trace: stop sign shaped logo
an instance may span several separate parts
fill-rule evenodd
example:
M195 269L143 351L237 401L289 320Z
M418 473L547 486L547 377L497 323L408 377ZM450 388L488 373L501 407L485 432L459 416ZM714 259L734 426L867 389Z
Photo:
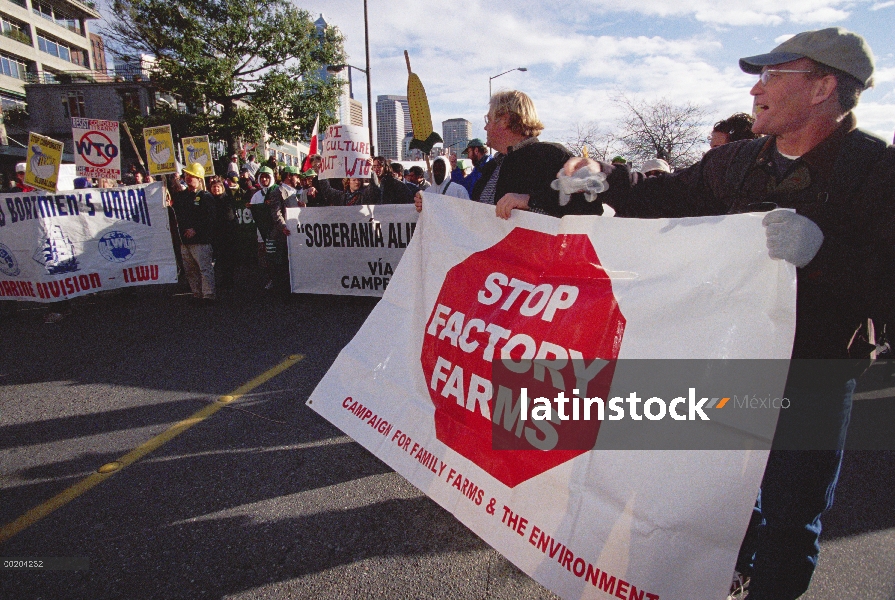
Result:
M573 416L572 402L564 403L561 416L553 399L562 393L566 398L607 397L626 324L612 291L612 284L586 234L552 235L517 227L496 245L472 255L449 270L426 325L420 362L435 410L436 437L510 488L593 449L599 429L596 411L585 421L583 409ZM532 410L538 397L550 400L553 410L548 420L534 420ZM528 417L523 419L521 396L524 387L528 400Z

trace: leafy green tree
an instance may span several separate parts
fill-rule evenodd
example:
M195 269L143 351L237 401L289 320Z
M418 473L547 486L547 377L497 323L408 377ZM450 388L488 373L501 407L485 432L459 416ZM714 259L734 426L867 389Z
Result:
M208 135L227 142L229 152L236 151L238 139L259 140L266 131L274 141L308 139L316 114L321 116L321 125L328 125L336 111L342 80L320 78L319 73L324 65L345 63L342 34L334 27L318 31L308 12L292 6L288 0L193 0L189 2L164 0L113 0L111 7L113 17L105 29L113 54L121 58L147 52L157 57L151 76L159 87L179 97L192 110L186 115L164 110L148 119L134 119L134 129L166 119L180 135Z

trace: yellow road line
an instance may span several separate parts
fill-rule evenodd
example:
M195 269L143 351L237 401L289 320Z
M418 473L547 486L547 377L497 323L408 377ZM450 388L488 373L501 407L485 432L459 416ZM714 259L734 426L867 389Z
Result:
M239 387L231 393L218 398L217 402L209 404L189 417L175 424L165 431L137 447L117 460L101 467L102 472L92 474L43 503L30 510L15 520L3 526L0 530L0 545L46 516L89 490L197 424L211 416L224 407L293 366L305 357L301 355L292 355L278 365Z

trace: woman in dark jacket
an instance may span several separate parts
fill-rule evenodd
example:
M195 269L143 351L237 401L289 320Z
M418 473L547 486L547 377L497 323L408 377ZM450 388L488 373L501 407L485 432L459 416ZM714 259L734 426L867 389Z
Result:
M318 191L319 206L346 206L379 204L381 199L380 187L368 179L352 178L345 178L342 183L346 191L337 190L331 187Z
M236 201L219 176L214 176L209 179L209 190L215 201L215 230L212 242L217 282L222 287L232 287L233 283L238 239L238 223L236 215Z

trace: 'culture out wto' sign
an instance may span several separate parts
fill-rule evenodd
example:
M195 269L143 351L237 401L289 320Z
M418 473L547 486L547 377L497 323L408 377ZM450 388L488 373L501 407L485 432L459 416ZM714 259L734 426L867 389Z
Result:
M328 127L323 144L322 162L320 178L370 178L370 145L367 130L361 127L340 124Z

